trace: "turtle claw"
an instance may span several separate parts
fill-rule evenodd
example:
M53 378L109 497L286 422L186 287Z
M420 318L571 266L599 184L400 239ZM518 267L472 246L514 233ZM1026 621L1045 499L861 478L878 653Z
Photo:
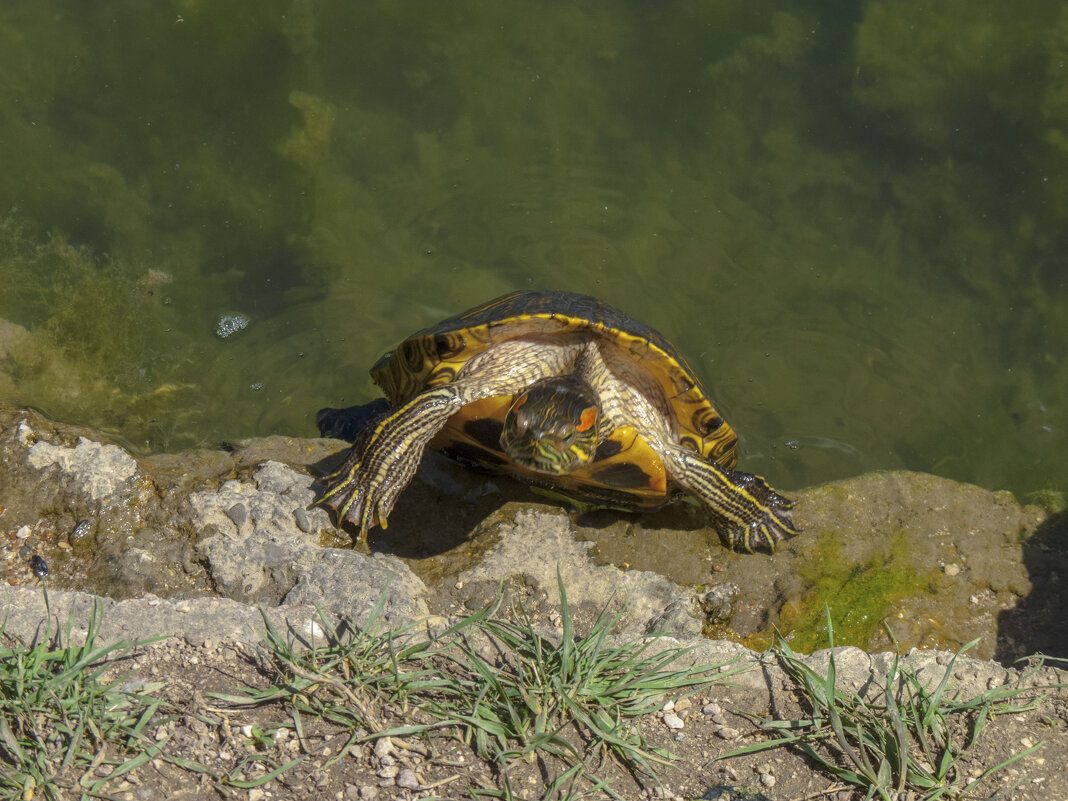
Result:
M340 469L320 480L330 487L324 495L312 504L328 507L336 512L337 526L347 521L358 528L357 542L366 542L368 530L377 525L385 529L387 516L392 507L386 509L374 489L361 473L359 460L350 456Z
M787 511L795 505L794 501L783 498L784 503L769 503L767 514L744 525L727 525L720 527L721 537L727 547L733 550L754 553L758 550L765 550L772 554L779 543L800 533L799 529L794 525Z
M408 483L407 478L402 483L386 484L374 479L370 471L365 469L367 462L374 456L368 457L368 450L358 453L355 445L342 467L320 481L328 486L327 492L314 504L326 506L335 511L338 526L347 521L358 529L357 542L366 542L368 531L376 527L387 529L388 520L401 489Z

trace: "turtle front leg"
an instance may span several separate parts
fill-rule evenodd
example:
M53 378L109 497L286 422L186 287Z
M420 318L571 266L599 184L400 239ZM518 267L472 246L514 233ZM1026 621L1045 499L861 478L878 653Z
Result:
M723 468L680 446L670 457L674 480L698 499L707 511L725 544L732 549L751 552L760 547L773 552L777 543L801 532L792 522L789 512L795 502L780 494L770 487L762 477L738 471Z
M378 417L357 438L341 468L324 480L331 486L318 503L326 505L338 512L338 523L347 520L359 528L358 541L366 541L367 530L377 525L386 528L388 518L400 493L410 482L421 460L424 448L445 424L449 417L463 405L454 388L448 385L418 395L407 403Z

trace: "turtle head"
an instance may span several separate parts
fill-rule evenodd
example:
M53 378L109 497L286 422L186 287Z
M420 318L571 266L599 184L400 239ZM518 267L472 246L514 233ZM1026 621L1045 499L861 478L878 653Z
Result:
M556 376L535 382L516 396L505 418L500 441L505 452L518 464L537 471L553 474L566 474L593 460L597 444L601 410L597 394L588 384L573 376Z

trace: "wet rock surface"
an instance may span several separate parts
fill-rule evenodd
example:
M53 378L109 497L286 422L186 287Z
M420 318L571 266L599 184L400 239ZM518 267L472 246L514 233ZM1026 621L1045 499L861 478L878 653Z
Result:
M1063 615L1068 526L1065 517L1018 505L1010 495L915 473L872 474L799 492L795 518L805 531L772 554L738 554L725 550L694 508L681 504L644 517L603 512L572 517L557 504L541 504L527 489L503 479L468 471L429 453L411 487L402 494L387 531L371 531L369 547L352 548L350 534L336 530L324 510L306 507L316 497L312 479L336 466L346 446L338 441L275 437L234 443L216 450L140 457L90 431L55 423L32 411L0 406L0 528L4 575L9 584L37 583L44 561L50 587L91 591L117 600L150 594L179 600L217 596L268 607L317 605L332 613L361 616L389 589L384 613L389 624L482 606L502 582L510 601L547 612L558 607L558 573L578 618L591 619L603 608L621 611L620 633L666 632L684 638L725 637L759 650L769 645L774 626L802 653L826 646L824 607L830 605L838 642L876 651L915 647L953 649L977 638L972 655L1008 661L1036 651L1068 657L1068 628Z

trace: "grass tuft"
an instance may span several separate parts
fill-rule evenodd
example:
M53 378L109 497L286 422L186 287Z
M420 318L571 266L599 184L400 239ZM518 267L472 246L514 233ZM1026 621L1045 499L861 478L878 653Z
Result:
M142 686L136 691L125 688L121 679L103 683L99 680L108 663L153 640L117 642L106 646L96 644L102 612L100 599L96 600L89 618L83 645L74 645L71 636L74 619L72 611L63 630L51 631L51 622L41 637L28 645L16 642L0 645L0 799L52 799L102 796L107 784L160 754L163 745L146 736L163 702L146 694L159 688Z
M783 746L795 746L837 778L864 790L866 799L892 801L907 794L926 800L966 798L986 778L1044 746L1043 741L972 777L958 767L977 742L987 722L996 715L1030 711L1041 701L1033 689L1004 687L993 688L965 702L947 696L948 680L957 658L978 641L966 644L951 659L939 684L931 691L913 670L902 669L896 656L877 703L837 689L833 626L828 609L827 629L831 650L827 675L821 675L808 666L779 634L773 650L782 667L808 701L813 715L808 719L778 720L751 718L768 731L782 736L722 755L721 759ZM1030 700L1018 701L1022 695L1031 695Z
M276 727L291 727L303 741L304 718L310 715L342 727L344 742L334 759L339 759L352 744L388 736L395 738L443 730L459 737L497 769L502 789L484 788L472 790L478 796L510 798L515 766L540 761L547 776L544 798L576 798L595 792L615 794L597 770L607 760L622 766L637 777L659 782L654 767L671 763L672 754L646 745L636 721L659 708L665 697L681 698L736 673L719 665L671 666L688 649L677 647L654 652L652 640L615 646L608 637L621 618L602 609L587 635L577 636L563 583L559 581L562 631L554 638L540 632L521 608L514 622L497 616L504 596L431 638L415 638L413 628L379 634L374 626L384 598L366 626L334 626L320 613L323 644L303 642L292 631L285 638L268 623L265 640L276 676L270 688L244 688L236 694L217 697L235 705L283 702L291 718ZM388 729L372 712L383 704L395 705L423 722Z

